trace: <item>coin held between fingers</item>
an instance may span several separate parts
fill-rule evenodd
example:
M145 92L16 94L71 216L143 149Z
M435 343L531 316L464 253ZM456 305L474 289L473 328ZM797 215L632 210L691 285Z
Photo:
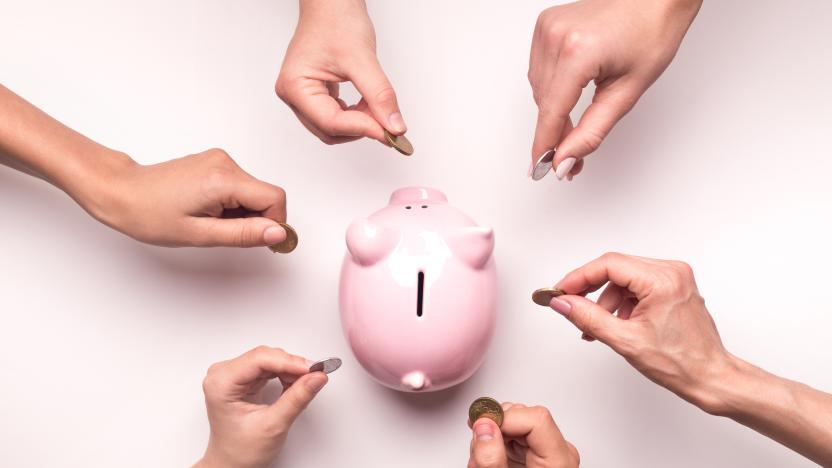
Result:
M541 179L547 175L552 168L552 162L555 156L555 149L550 149L545 152L536 162L532 171L532 179L536 181Z
M394 135L385 129L384 134L386 140L392 147L405 156L409 156L413 154L414 150L413 146L409 140L403 135Z
M544 307L548 307L550 303L552 298L560 296L566 294L563 290L556 288L542 288L537 290L532 293L532 298L533 302Z
M286 239L280 243L272 245L268 247L273 253L281 253L286 254L292 252L298 246L298 236L296 231L289 225L285 223L278 223L286 232Z
M501 405L495 399L488 397L480 397L470 404L468 413L469 419L472 424L482 417L488 418L494 421L499 428L501 426L504 418L504 413Z
M333 372L339 368L342 364L341 359L336 357L332 357L313 363L309 368L309 372L322 372L326 374Z

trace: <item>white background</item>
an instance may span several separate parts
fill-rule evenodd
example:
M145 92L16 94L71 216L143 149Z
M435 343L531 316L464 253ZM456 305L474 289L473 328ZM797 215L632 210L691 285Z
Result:
M346 361L292 431L280 464L295 467L387 467L464 466L468 451L467 405L478 395L549 406L565 435L579 448L584 466L812 466L792 452L733 422L709 416L646 380L602 344L583 342L568 321L528 300L532 290L556 282L565 272L608 250L689 261L728 350L773 372L828 390L832 389L829 293L832 184L828 136L832 127L830 1L707 1L673 64L615 130L573 183L558 183L552 175L537 184L525 178L536 112L525 76L534 21L547 2L371 1L381 60L396 89L417 153L408 160L370 140L329 148L310 136L274 94L273 84L297 19L294 1L1 1L0 6L0 82L74 128L147 164L219 146L225 149L248 171L289 191L289 219L302 236L299 249L290 256L274 256L264 249L166 249L138 244L88 218L68 197L40 181L0 167L0 465L19 467L51 466L120 467L185 466L199 458L208 438L200 381L209 365L265 343L310 357L341 356ZM337 320L337 282L348 221L382 207L392 189L413 183L439 187L457 205L496 232L500 303L498 331L483 367L470 381L449 392L413 396L388 391L371 381L351 355Z

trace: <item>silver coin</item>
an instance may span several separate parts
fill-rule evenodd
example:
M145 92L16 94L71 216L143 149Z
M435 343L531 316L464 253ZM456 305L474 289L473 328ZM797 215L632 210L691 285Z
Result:
M555 149L550 149L543 154L538 160L535 164L532 173L532 179L536 181L541 179L547 175L552 168L552 162L555 156Z
M342 364L341 358L332 357L316 362L309 367L309 372L323 372L328 374L338 369Z

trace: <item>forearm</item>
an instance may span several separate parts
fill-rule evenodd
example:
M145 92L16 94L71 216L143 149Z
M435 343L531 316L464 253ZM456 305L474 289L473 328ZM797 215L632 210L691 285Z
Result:
M67 127L4 87L0 84L0 163L43 179L64 191L90 212L94 212L102 194L110 188L107 182L124 167L135 164L128 156L100 145Z
M823 466L832 466L832 395L814 389L806 385L773 375L738 358L732 357L731 364L721 379L712 385L712 391L719 403L707 410L713 414L728 417L790 448Z

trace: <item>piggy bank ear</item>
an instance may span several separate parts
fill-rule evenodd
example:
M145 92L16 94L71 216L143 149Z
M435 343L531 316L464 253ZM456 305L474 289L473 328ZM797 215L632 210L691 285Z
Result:
M374 264L386 257L395 247L398 243L399 239L399 233L392 229L381 226L367 219L360 219L353 222L349 227L346 234L346 242L348 250L355 261L361 265L365 266L369 266Z
M494 238L493 229L481 227L467 227L452 230L445 238L451 250L455 256L473 268L478 269L483 268L487 263L491 256L494 246Z

